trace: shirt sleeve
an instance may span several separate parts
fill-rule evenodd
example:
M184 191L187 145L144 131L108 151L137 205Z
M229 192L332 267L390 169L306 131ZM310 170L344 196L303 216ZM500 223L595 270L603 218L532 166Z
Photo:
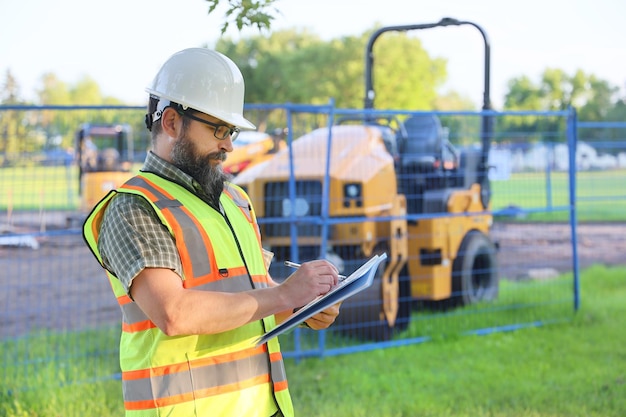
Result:
M115 196L106 209L100 231L98 246L105 268L118 278L129 295L133 279L145 268L163 268L172 270L182 277L182 266L175 242L166 226L162 224L152 207L146 200L139 196L121 193Z

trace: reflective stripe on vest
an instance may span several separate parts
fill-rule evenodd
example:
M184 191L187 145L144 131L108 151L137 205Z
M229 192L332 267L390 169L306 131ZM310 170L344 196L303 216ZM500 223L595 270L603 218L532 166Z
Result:
M175 416L190 412L190 401L198 414L218 409L231 415L241 412L244 403L272 405L266 398L272 390L283 415L289 416L293 414L282 357L277 338L259 347L254 347L253 342L259 335L275 326L274 316L220 334L179 337L168 337L159 330L130 298L121 284L113 275L109 274L110 281L123 313L120 359L127 415L142 415L149 410L159 409ZM156 213L175 239L183 270L183 286L197 290L236 292L268 287L269 283L262 255L260 237L256 220L249 201L241 189L231 184L227 185L220 201L225 212L223 216L182 187L152 174L142 173L129 181L117 191L140 195L152 204ZM97 205L85 224L84 236L97 257L101 261L97 248L97 235L104 209L115 193L111 193ZM246 262L241 260L240 249Z

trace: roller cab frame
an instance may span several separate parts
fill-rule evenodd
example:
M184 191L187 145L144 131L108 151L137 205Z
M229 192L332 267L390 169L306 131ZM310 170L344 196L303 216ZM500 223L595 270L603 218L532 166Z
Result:
M443 147L450 147L445 132L436 115L415 115L404 121L407 134L398 145L400 154L398 166L399 192L406 196L408 219L407 225L409 261L400 278L409 282L398 284L409 294L399 294L398 299L434 301L450 300L454 304L467 304L495 298L498 292L498 282L496 256L496 246L488 236L493 219L489 212L491 192L488 175L488 159L493 121L490 113L490 46L485 31L476 23L450 18L445 18L435 23L383 27L372 34L369 40L366 51L366 93L364 103L366 109L374 109L375 92L373 84L374 44L383 33L391 31L401 32L451 26L469 25L480 31L484 44L484 85L481 124L481 145L479 150L469 150L459 153L457 161L439 171L430 160ZM410 219L414 214L433 214L433 217Z
M264 247L275 254L269 274L278 278L287 276L292 272L281 265L284 260L302 262L323 257L332 261L347 275L375 253L388 253L387 262L380 265L373 285L368 289L344 301L334 328L347 335L370 340L388 340L395 333L408 327L413 306L417 300L466 304L495 298L498 288L495 247L488 236L493 217L489 213L489 182L486 170L490 131L490 119L483 115L481 150L458 152L448 140L447 133L436 116L428 114L414 114L404 120L372 112L375 94L372 84L373 43L385 31L422 29L468 23L445 18L437 24L398 26L378 29L369 40L366 56L366 99L363 114L350 120L337 119L333 125L316 129L298 138L289 138L287 147L269 159L240 173L233 181L246 189L252 200L259 220ZM488 79L486 74L485 110L489 108ZM485 37L486 55L486 71L488 75L488 44Z

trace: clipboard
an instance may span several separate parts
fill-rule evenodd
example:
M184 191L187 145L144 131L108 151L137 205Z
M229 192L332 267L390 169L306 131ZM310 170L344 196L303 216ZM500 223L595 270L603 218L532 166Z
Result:
M322 296L318 297L295 312L284 321L273 329L267 332L254 342L256 346L266 343L269 340L292 329L314 315L337 303L342 301L355 294L364 290L372 285L377 270L381 262L387 258L386 252L379 255L375 255L342 281L337 284L332 290Z

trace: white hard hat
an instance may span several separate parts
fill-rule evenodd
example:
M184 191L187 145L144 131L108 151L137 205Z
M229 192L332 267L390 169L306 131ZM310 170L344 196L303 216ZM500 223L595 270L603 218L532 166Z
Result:
M224 55L218 52L204 48L189 48L178 52L171 56L163 65L146 91L152 96L158 97L162 101L167 100L212 116L242 129L256 129L255 125L243 117L244 92L245 88L243 76L234 62Z

